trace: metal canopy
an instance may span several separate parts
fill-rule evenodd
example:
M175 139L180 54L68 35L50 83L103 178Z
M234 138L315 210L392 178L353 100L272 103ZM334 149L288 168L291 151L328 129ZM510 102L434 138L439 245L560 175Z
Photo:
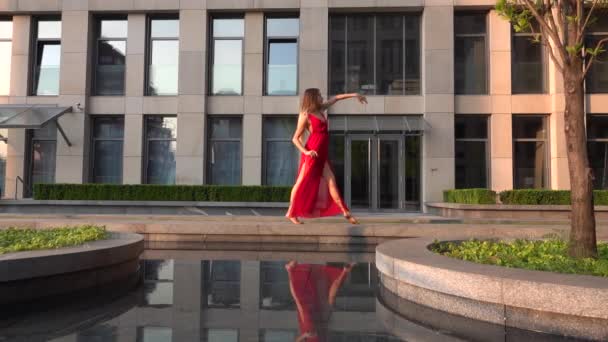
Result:
M43 127L51 121L55 120L55 121L65 113L71 111L72 107L66 107L34 105L0 105L0 129L16 128L31 129L39 129ZM57 128L68 145L72 146L65 133L59 123L57 121Z
M431 126L419 115L411 115L397 116L389 115L375 116L363 115L341 116L335 116L331 115L329 127L330 131L357 132L370 132L395 131L413 133L422 133Z

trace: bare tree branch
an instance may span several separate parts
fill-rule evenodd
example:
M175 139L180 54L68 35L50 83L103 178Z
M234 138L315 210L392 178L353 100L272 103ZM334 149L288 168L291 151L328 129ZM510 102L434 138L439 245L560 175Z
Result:
M539 13L534 4L531 0L521 0L534 17L545 31L545 38L553 40L554 47L558 50L559 54L563 61L564 65L569 64L569 58L564 45L564 42L561 41L557 32L553 31L545 21L543 17Z
M584 36L584 32L587 27L596 7L600 1L601 0L592 0L592 5L587 14L586 18L582 27L583 28L577 37L577 44L579 44L583 43Z
M587 75L593 63L597 56L597 54L593 54L595 55L592 55L587 64L583 73L583 79ZM608 37L605 38L600 40L597 44L595 49L597 50L601 50L603 47L603 45L608 43Z

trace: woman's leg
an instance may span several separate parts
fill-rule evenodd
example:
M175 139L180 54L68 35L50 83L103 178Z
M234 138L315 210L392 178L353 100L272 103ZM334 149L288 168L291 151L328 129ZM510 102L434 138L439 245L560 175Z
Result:
M287 213L286 216L292 223L297 224L302 224L302 223L297 217L292 214L292 208L294 201L296 195L298 190L301 185L302 181L303 181L306 170L306 165L303 165L298 175L298 177L292 189L290 196L290 205Z
M358 224L357 220L353 218L349 211L346 207L340 194L335 176L331 168L326 161L323 172L323 177L326 181L328 185L330 195L335 203L338 205L343 212L344 216L353 224Z

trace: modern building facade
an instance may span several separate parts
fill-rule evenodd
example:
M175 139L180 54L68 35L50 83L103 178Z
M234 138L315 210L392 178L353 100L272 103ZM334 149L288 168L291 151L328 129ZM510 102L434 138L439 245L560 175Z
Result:
M440 201L443 189L483 187L499 190L515 188L569 188L563 113L564 101L562 82L541 44L532 43L530 36L513 32L510 25L493 11L494 0L88 0L0 0L0 108L4 155L4 197L29 197L33 182L73 183L290 185L294 181L299 157L290 141L297 119L299 96L306 88L319 87L325 96L346 92L366 93L369 103L364 106L352 101L341 102L331 109L332 161L347 202L354 208L372 210L423 211L425 202ZM587 81L587 103L589 148L598 188L608 188L608 115L608 61L600 58ZM594 24L588 38L590 43L608 35L608 19Z

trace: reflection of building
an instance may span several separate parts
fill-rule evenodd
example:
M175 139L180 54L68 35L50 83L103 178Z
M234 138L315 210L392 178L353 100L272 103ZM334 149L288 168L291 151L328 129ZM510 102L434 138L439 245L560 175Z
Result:
M13 196L18 176L26 180L25 192L19 182L17 196L29 196L28 186L37 181L69 183L98 182L126 183L286 185L294 181L298 155L290 142L295 125L299 96L308 87L319 87L325 97L342 92L360 92L369 95L369 105L360 107L353 101L340 103L331 110L332 158L346 202L357 209L419 211L425 202L441 200L442 189L485 187L497 190L531 187L562 189L569 188L564 130L562 85L541 44L532 44L530 34L516 33L485 1L477 0L456 6L448 1L439 6L420 6L420 2L343 0L337 1L90 1L14 0L0 6L0 115L15 104L68 107L80 103L84 111L66 114L59 119L73 145L51 133L43 147L32 143L38 136L15 127L0 132L8 141L4 197ZM587 79L588 127L591 159L598 189L608 185L608 153L608 61L601 57ZM171 138L158 140L145 128L150 116L174 122ZM592 45L608 35L605 15L588 32L587 45ZM94 136L101 116L111 120L117 134ZM279 121L289 123L281 130L265 130ZM378 117L393 123L379 126ZM231 129L214 130L222 122ZM106 168L107 160L118 161Z
M168 336L174 341L242 342L247 341L293 341L298 332L297 316L289 290L284 261L240 261L218 260L201 261L169 260L147 260L143 262L145 278L139 306L120 316L80 333L55 340L66 342L77 336L81 340L87 336L104 336L109 341L165 341ZM330 326L332 341L348 341L355 336L362 341L393 341L385 337L379 340L374 337L383 335L381 323L377 322L375 311L377 273L373 264L361 263L356 266L338 294L335 310L332 315Z

